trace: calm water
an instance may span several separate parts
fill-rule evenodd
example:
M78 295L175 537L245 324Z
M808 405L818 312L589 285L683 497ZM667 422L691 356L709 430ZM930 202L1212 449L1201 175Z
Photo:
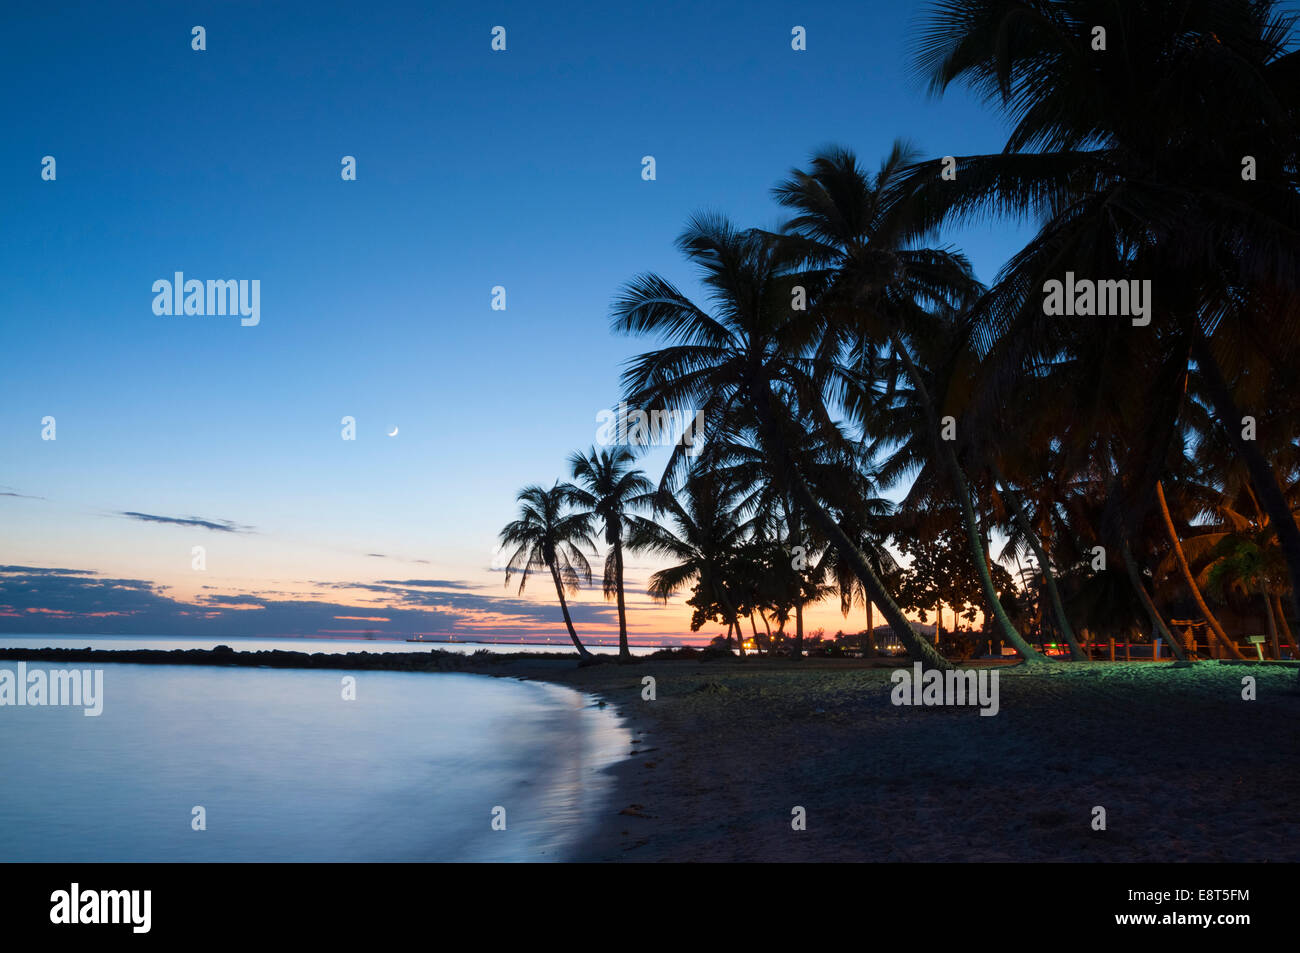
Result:
M469 653L483 649L496 653L538 653L555 652L576 654L571 641L564 637L544 646L535 644L438 642L414 643L386 640L356 640L293 638L235 638L213 639L153 636L15 635L2 635L0 639L0 647L49 647L111 649L151 649L160 650L183 649L210 649L223 643L238 651L282 650L314 653L345 654L349 652L401 652L422 651L434 648L450 651ZM617 654L617 646L601 646L585 643L592 653ZM656 651L656 647L634 647L630 648L633 655L644 655Z
M356 672L356 700L342 700L342 672L113 664L104 666L103 713L94 718L72 707L0 707L0 861L501 861L562 859L610 797L611 782L600 770L625 755L630 738L610 709L596 709L593 698L558 686L478 675ZM207 830L191 830L192 808L205 807ZM492 809L506 808L506 831L491 830ZM31 661L27 670L52 667Z

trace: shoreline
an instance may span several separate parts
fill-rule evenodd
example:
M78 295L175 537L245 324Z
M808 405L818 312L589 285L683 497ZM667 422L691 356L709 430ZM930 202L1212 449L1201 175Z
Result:
M644 659L579 667L573 656L469 656L443 652L324 654L6 648L0 660L224 665L474 673L549 682L584 692L613 705L633 739L628 756L606 768L615 781L589 832L575 840L567 858L581 862L672 861L1106 861L1300 861L1300 819L1285 808L1300 801L1300 779L1291 753L1300 748L1300 698L1294 666L1243 667L1204 662L1185 668L1146 662L1077 662L1030 672L999 665L1001 705L998 717L981 718L974 708L896 706L890 703L890 672L908 662L820 659ZM797 807L806 811L806 830L794 831L790 818ZM643 677L655 678L656 700L642 700ZM1242 699L1243 676L1256 679L1256 699ZM1097 806L1107 812L1107 830L1091 826Z

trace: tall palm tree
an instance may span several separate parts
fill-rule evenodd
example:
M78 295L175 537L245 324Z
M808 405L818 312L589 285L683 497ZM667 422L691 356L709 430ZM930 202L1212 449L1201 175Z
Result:
M887 395L897 401L905 392L913 397L913 409L898 408L897 421L912 425L917 430L916 452L933 461L961 507L972 559L990 609L1002 634L1029 662L1044 660L1015 630L996 592L966 476L957 457L955 442L943 438L941 405L960 336L952 333L953 324L935 317L972 304L981 290L965 257L947 249L909 247L917 233L893 203L901 172L920 157L909 145L899 141L873 176L861 167L852 151L833 147L814 156L807 171L797 170L774 190L779 202L796 213L783 227L806 263L809 282L826 289L817 302L835 336L850 348L865 376L877 371L883 351L911 385L906 389L888 388ZM922 360L925 351L931 352L932 362Z
M1261 588L1271 632L1283 635L1294 651L1298 651L1282 606L1282 596L1289 592L1289 572L1268 514L1263 510L1249 470L1235 452L1208 411L1197 374L1190 381L1195 399L1188 403L1187 425L1194 436L1192 458L1197 474L1198 527L1182 541L1189 561L1203 566L1197 582L1204 581L1217 591ZM1272 412L1261 416L1257 440L1283 484L1286 501L1293 513L1300 511L1300 446L1292 425L1300 409L1295 396L1300 392L1300 371L1289 367L1290 373L1279 373L1255 384L1262 389L1254 403L1270 408Z
M655 487L643 472L632 467L634 456L627 448L597 451L594 447L585 453L573 453L569 461L573 478L582 485L565 487L571 503L591 518L600 521L607 548L603 577L603 591L606 598L616 598L619 624L619 658L622 663L632 659L628 643L624 589L624 569L623 550L627 511L644 503Z
M852 566L911 656L934 668L952 667L912 627L852 540L818 501L793 449L810 426L830 433L833 422L824 397L842 393L851 382L833 354L817 348L823 337L816 317L793 308L798 286L810 280L794 274L793 260L784 245L755 230L740 231L718 215L693 218L677 245L698 268L715 306L710 314L663 277L647 273L630 282L613 304L612 327L622 333L662 335L672 342L632 360L622 376L627 404L649 411L702 412L708 441L751 428L776 466L775 473L802 510ZM686 451L675 447L668 469L685 465Z
M516 547L506 565L505 585L509 585L513 574L520 575L519 593L523 593L530 572L547 568L554 583L568 633L581 658L593 658L576 633L564 592L576 593L581 580L591 581L591 569L583 551L584 547L595 549L590 513L566 512L568 491L558 483L549 490L535 484L524 488L516 495L520 506L519 517L501 530L499 537L503 547Z
M1300 62L1294 52L1293 17L1271 0L947 0L932 6L918 43L918 67L936 93L961 82L994 104L1013 125L1006 147L1000 153L918 163L902 179L911 228L922 230L950 221L1003 213L1039 220L1038 234L1009 262L977 311L975 329L994 389L1079 346L1095 357L1092 379L1106 378L1105 357L1139 349L1152 357L1153 373L1129 380L1127 391L1146 391L1149 427L1129 458L1136 478L1127 507L1150 510L1178 412L1178 390L1190 360L1200 370L1218 425L1249 471L1286 554L1295 598L1300 601L1300 532L1275 471L1258 443L1241 436L1242 409L1251 410L1251 382L1277 373L1295 359L1300 333L1300 171L1296 120L1300 115ZM1065 320L1045 313L1040 288L1069 269L1091 279L1149 280L1156 299L1146 327L1133 328L1126 317Z

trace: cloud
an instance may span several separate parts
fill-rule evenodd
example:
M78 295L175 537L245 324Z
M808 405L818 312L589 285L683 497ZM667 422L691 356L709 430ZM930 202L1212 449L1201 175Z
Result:
M201 638L296 636L373 632L382 636L409 636L412 632L484 636L509 640L538 636L562 637L564 631L557 603L550 601L533 602L508 596L470 591L470 584L448 580L411 580L407 583L316 583L332 590L358 590L376 594L365 606L319 599L281 598L244 592L220 594L209 588L191 601L174 598L162 586L143 580L104 577L84 569L0 565L0 633L102 635L177 635ZM571 603L571 613L584 638L609 637L617 633L615 609L607 603ZM361 622L356 630L338 628L340 618L381 616L388 622Z
M465 582L446 580L378 580L378 585L397 587L416 587L438 589L473 590L482 588Z
M244 594L233 594L227 595L202 593L197 598L202 605L215 604L230 606L244 605L257 607L264 605L266 600L254 595Z
M90 576L97 575L93 570L78 570L62 568L47 568L10 565L2 565L0 569L0 575L21 575L33 577L52 576Z
M18 491L13 487L4 485L0 485L0 497L6 497L24 499L45 500L45 497L26 494Z
M132 511L121 511L119 515L141 521L201 528L215 531L236 533L250 532L253 527L241 525L227 520L208 520L196 517L181 518L162 516Z

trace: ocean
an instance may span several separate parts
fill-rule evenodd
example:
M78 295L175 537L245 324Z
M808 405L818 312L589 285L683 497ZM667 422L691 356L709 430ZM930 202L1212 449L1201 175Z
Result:
M631 738L616 715L585 694L545 683L467 674L358 671L349 690L346 672L225 667L104 664L101 714L88 717L84 707L0 704L0 861L513 861L566 859L613 791L604 769L627 754ZM112 640L119 647L158 647L149 640ZM55 663L27 662L28 671L57 669ZM79 647L104 640L75 638L67 644ZM16 674L19 663L6 660L0 667Z

